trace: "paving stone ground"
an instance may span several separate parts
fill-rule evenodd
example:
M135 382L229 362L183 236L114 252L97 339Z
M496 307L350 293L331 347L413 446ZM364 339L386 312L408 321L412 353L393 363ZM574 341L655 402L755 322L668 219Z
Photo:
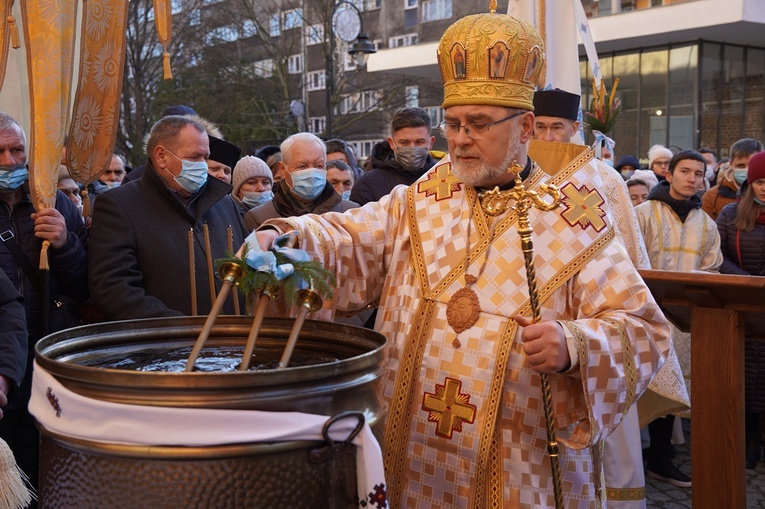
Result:
M648 509L682 509L691 508L691 488L678 488L668 483L646 476L646 496ZM765 462L760 461L755 470L746 469L747 509L765 509ZM690 444L689 421L683 419L683 425L686 443L676 447L678 454L673 460L680 469L692 476L690 457Z

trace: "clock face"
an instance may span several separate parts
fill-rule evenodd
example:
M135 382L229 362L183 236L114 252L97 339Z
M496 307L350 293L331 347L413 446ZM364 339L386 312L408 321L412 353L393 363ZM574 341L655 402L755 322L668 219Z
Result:
M333 20L333 28L336 35L342 40L346 42L351 42L355 40L359 34L361 25L360 15L353 9L346 8L338 11L336 13Z

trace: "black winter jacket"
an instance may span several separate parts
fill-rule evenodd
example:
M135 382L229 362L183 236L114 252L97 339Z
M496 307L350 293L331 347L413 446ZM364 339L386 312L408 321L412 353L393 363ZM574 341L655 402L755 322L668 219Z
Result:
M23 296L15 289L5 273L0 270L0 324L3 324L0 328L0 374L8 378L10 386L9 397L13 396L20 386L25 371L27 355L28 354L26 324Z
M437 162L433 157L429 155L422 168L414 172L403 170L395 158L395 154L386 140L374 145L370 157L372 169L362 175L353 186L351 191L350 200L362 206L369 202L377 201L388 194L398 185L410 186Z
M738 209L738 203L731 203L723 208L716 220L721 240L721 249L723 256L723 262L720 268L721 273L742 275L765 276L765 224L756 224L753 230L749 232L740 232L732 225ZM745 406L746 412L757 413L765 412L765 343L757 341L745 339Z
M64 217L68 233L66 244L58 249L50 248L48 252L50 267L50 299L47 304L49 311L49 333L79 325L79 318L71 303L81 303L88 300L87 275L87 234L81 215L68 197L57 190L55 209ZM42 296L39 290L41 278L37 275L34 282L19 266L7 245L0 241L0 266L18 291L23 294L28 335L28 352L22 392L20 400L28 399L28 391L31 387L32 365L34 358L34 345L44 334L42 319ZM27 193L12 208L4 201L0 200L0 233L13 232L14 239L33 269L39 267L42 240L34 235L34 222L31 217L35 210ZM25 183L24 191L29 190Z

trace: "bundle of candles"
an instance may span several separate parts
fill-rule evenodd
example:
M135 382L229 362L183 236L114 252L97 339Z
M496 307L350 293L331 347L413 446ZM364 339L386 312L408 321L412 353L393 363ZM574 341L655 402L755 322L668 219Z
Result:
M270 300L281 297L289 304L298 306L297 316L278 366L280 369L288 366L301 329L308 314L321 308L324 298L331 298L336 284L335 276L318 262L310 261L307 252L287 246L295 240L292 234L283 235L275 240L271 250L265 252L245 245L238 255L233 254L233 240L231 226L227 228L229 256L216 261L219 276L223 281L220 292L216 295L208 227L205 223L203 230L210 285L211 299L214 304L186 364L185 371L192 371L228 295L233 293L235 313L239 314L236 287L238 287L256 303L252 326L246 344L239 370L244 372L249 368L257 337ZM193 231L189 231L190 274L192 281L192 309L196 311L196 295L194 269Z

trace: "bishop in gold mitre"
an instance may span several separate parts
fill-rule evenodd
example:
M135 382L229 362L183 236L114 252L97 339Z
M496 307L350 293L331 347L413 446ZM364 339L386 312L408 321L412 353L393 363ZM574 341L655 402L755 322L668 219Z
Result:
M602 507L605 500L601 454L603 439L614 430L662 364L669 348L667 322L624 250L613 243L614 231L591 156L577 158L550 176L529 159L525 148L533 130L533 94L543 75L545 56L542 42L529 22L493 12L463 17L447 29L438 46L438 59L444 84L445 119L439 129L448 142L449 155L410 187L398 186L379 201L347 212L276 219L267 222L247 240L268 249L277 234L296 229L300 246L337 275L338 288L333 299L315 317L328 320L376 305L379 309L375 328L388 338L388 360L379 391L389 408L383 436L387 502L391 508L542 508L555 506L540 388L540 373L549 374L566 509ZM542 183L554 184L561 190L562 205L553 211L531 210L531 216L542 321L532 324L523 256L521 252L512 200L487 215L484 202L511 188L517 175L530 190L539 190Z

